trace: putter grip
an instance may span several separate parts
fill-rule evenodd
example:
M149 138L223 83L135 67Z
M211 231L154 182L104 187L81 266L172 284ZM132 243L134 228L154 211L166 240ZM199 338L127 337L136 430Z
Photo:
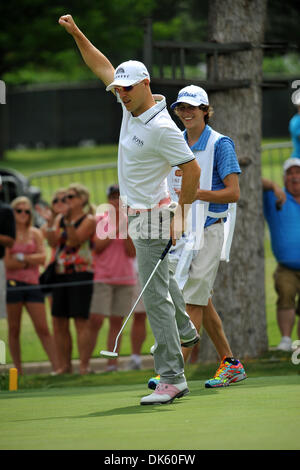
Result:
M172 239L171 237L163 252L160 257L161 260L163 260L167 254L170 249L172 245Z

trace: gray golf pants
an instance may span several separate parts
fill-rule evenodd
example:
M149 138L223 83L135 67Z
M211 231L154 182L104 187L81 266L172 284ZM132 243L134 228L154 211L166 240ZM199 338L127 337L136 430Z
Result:
M155 340L154 362L156 373L161 376L161 382L173 384L185 382L184 369L184 362L181 349L181 344L180 340L187 340L192 338L198 333L185 310L185 303L182 294L172 273L169 269L168 260L168 256L166 256L159 266L146 289L143 295L143 299L145 306L147 315ZM136 251L140 283L142 287L145 285L157 263L164 249L168 242L168 238L152 238L133 238ZM129 225L134 220L137 216L129 216ZM150 220L148 223L150 228Z

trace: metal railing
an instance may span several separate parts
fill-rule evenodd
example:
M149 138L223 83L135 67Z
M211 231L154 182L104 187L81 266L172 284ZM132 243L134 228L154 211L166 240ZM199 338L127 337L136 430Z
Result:
M262 176L269 179L273 180L281 186L283 182L283 164L286 159L290 158L292 151L292 143L289 141L286 142L270 144L264 144L261 148L262 175Z
M61 170L52 170L32 173L28 178L30 184L40 187L42 192L42 199L49 202L53 194L57 189L66 187L75 182L80 183L86 186L90 192L91 202L97 205L106 201L106 195L107 187L110 185L118 182L117 167L117 162L95 165L91 166L87 166L68 168Z
M91 196L91 201L95 204L100 204L106 201L106 191L108 186L118 182L117 167L117 161L112 163L63 169L64 170L53 170L33 173L28 178L30 184L40 188L42 195L42 199L49 202L54 192L61 187L65 187L74 182L78 182L84 185L89 189ZM292 146L291 142L282 142L284 143L266 144L261 147L262 173L263 177L271 179L282 185L282 167L284 160L290 157Z

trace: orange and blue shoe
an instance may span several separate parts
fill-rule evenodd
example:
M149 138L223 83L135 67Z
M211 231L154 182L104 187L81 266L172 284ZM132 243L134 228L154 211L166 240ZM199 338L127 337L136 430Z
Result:
M228 386L232 383L238 382L247 378L244 368L240 361L236 359L232 358L224 357L221 362L219 367L216 372L215 376L211 379L207 380L205 383L205 388L213 388L224 387Z
M157 386L160 382L160 375L155 376L157 377L153 377L149 379L148 384L148 388L154 390L155 390Z

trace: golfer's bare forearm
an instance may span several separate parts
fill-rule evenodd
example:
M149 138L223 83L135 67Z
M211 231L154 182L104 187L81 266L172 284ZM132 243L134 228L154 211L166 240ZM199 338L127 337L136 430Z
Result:
M179 204L184 210L184 206L188 206L195 200L199 183L200 178L201 170L199 166L195 160L195 163L191 164L185 164L181 166L182 171L183 170L181 190L179 200Z
M87 66L91 69L96 76L100 78L105 85L109 84L113 81L114 73L114 68L106 56L99 51L88 39L81 31L77 28L75 32L73 33L73 37Z

